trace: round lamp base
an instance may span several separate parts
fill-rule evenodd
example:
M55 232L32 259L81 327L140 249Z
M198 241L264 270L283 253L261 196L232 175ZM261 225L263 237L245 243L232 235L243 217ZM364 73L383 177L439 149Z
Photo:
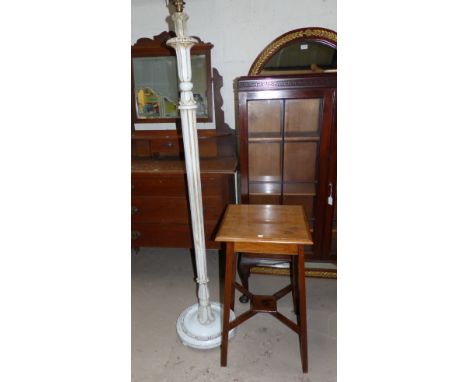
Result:
M214 317L214 321L207 325L201 324L198 320L197 316L198 310L198 304L194 304L183 311L177 320L177 332L179 337L184 345L187 346L202 350L215 348L221 346L222 330L222 309L220 304L215 302L210 303ZM230 330L228 337L229 340L235 335L235 328ZM230 321L233 321L236 317L234 312L230 309Z

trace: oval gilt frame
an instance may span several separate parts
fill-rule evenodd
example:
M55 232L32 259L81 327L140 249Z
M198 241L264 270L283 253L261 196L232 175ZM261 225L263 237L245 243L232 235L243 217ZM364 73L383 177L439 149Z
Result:
M249 71L248 76L259 75L268 61L279 51L287 45L305 40L318 42L336 49L337 47L337 33L334 31L329 29L317 27L309 27L305 28L301 28L290 31L280 36L270 43L255 59Z

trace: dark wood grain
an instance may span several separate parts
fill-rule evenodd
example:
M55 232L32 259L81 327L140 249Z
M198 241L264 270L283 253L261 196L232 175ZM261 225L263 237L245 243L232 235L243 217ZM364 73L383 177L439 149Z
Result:
M132 247L162 247L193 248L193 240L184 161L180 160L160 161L138 160L132 162L132 231L136 233L132 237ZM234 175L237 164L236 158L225 158L219 160L213 159L207 160L202 167L201 174L205 236L207 248L220 248L220 244L213 240L227 204L235 202L234 185Z

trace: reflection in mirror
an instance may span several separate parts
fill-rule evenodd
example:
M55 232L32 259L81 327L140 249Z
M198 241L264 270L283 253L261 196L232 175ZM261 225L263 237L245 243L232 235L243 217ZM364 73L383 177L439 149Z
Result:
M179 112L177 107L179 97L177 67L176 58L172 56L162 56L160 57L136 57L132 59L133 67L133 76L136 114L138 119L173 118L179 117ZM193 78L193 90L195 101L197 101L197 117L201 117L208 118L208 106L207 71L205 57L204 55L193 55L191 58Z
M253 63L249 71L249 75L265 75L307 73L334 72L337 70L337 39L336 32L328 29L315 27L295 29L280 36L270 43L257 57Z
M307 41L307 40L286 46L275 54L273 56L265 65L262 71L262 74L267 74L264 72L277 71L286 71L309 70L314 72L329 71L337 68L337 53L336 49L313 41Z
M152 38L140 38L131 47L132 65L132 130L150 130L164 128L175 129L174 123L180 122L180 114L178 109L179 99L179 81L176 58L174 49L167 46L166 42L175 36L174 32L165 31ZM191 48L192 90L194 99L197 103L196 117L198 123L212 122L212 101L211 50L214 46L210 43L205 43L195 36L197 43ZM156 129L155 122L161 124Z

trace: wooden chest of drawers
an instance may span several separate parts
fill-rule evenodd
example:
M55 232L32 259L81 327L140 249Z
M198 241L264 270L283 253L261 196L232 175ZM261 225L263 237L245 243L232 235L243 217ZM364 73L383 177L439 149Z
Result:
M170 247L193 248L192 231L185 173L184 169L185 163L180 160L134 160L132 164L132 203L131 207L132 225L132 247ZM235 202L235 180L237 162L236 158L212 158L200 160L205 231L206 248L219 248L219 244L213 241L217 229L227 204Z

